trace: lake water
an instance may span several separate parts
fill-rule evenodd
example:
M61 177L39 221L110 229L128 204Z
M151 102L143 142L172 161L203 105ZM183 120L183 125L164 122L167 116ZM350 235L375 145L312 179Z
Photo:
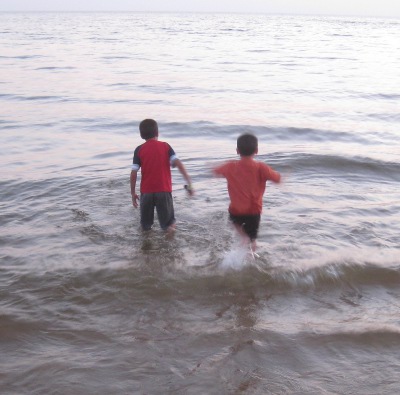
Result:
M203 14L0 14L0 393L5 394L323 394L397 394L400 377L400 40L400 20L389 19ZM157 225L148 236L140 232L138 210L132 208L129 181L133 151L140 141L138 123L146 117L159 121L160 139L170 143L192 176L196 193L192 199L187 198L180 173L173 169L173 191L178 228L173 240L167 240ZM259 159L283 173L282 185L267 184L258 244L259 258L254 259L240 249L227 217L228 199L225 182L210 175L210 163L236 158L235 140L242 132L253 132L259 137Z

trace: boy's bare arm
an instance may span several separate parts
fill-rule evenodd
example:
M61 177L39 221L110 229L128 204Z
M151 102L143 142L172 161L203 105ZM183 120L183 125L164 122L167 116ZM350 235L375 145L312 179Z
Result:
M191 196L193 193L193 189L191 183L192 185L191 179L187 172L185 167L182 162L178 159L175 159L173 163L173 166L178 168L178 169L184 178L188 185L187 191L188 191Z
M278 172L272 169L271 168L271 173L270 171L271 176L271 180L276 183L280 183L281 181L281 174Z
M139 197L136 193L136 187L137 175L137 171L132 170L130 176L130 185L131 189L132 203L135 208L139 207L138 206L138 201Z

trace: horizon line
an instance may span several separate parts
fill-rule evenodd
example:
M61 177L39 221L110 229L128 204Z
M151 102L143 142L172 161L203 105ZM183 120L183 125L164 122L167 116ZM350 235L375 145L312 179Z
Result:
M283 16L293 16L322 17L320 16L329 17L345 17L374 18L395 19L399 19L400 15L396 16L383 14L381 15L363 14L329 13L319 13L301 12L295 13L284 11L277 12L267 11L187 11L159 10L155 11L145 10L0 10L0 13L15 14L30 13L28 14L43 13L64 13L68 14L87 13L125 13L148 14L225 14L248 15L260 15Z

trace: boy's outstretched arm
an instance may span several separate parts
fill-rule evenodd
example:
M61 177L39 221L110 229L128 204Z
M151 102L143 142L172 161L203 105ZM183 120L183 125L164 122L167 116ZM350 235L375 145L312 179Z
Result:
M280 173L276 171L271 168L270 169L270 180L271 180L276 183L280 183L282 179Z
M137 171L132 170L130 176L130 185L131 189L132 203L135 208L139 207L138 206L138 201L139 197L136 193L136 187L137 175Z
M183 164L180 159L176 158L173 162L173 167L177 167L180 172L184 178L188 185L187 190L190 195L193 195L194 191L193 190L191 179L187 172L185 167Z

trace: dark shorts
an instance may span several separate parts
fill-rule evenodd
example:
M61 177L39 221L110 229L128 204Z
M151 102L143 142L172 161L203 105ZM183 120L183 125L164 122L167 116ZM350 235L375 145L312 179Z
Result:
M260 221L261 216L260 214L256 215L249 215L239 216L230 214L230 219L233 224L242 227L243 230L248 236L252 241L256 239L257 238Z
M149 193L141 194L140 199L140 203L141 225L144 230L149 230L152 228L154 221L154 208L156 209L157 213L158 220L162 229L165 230L170 226L175 223L174 211L172 194L169 192L159 192L157 193Z

